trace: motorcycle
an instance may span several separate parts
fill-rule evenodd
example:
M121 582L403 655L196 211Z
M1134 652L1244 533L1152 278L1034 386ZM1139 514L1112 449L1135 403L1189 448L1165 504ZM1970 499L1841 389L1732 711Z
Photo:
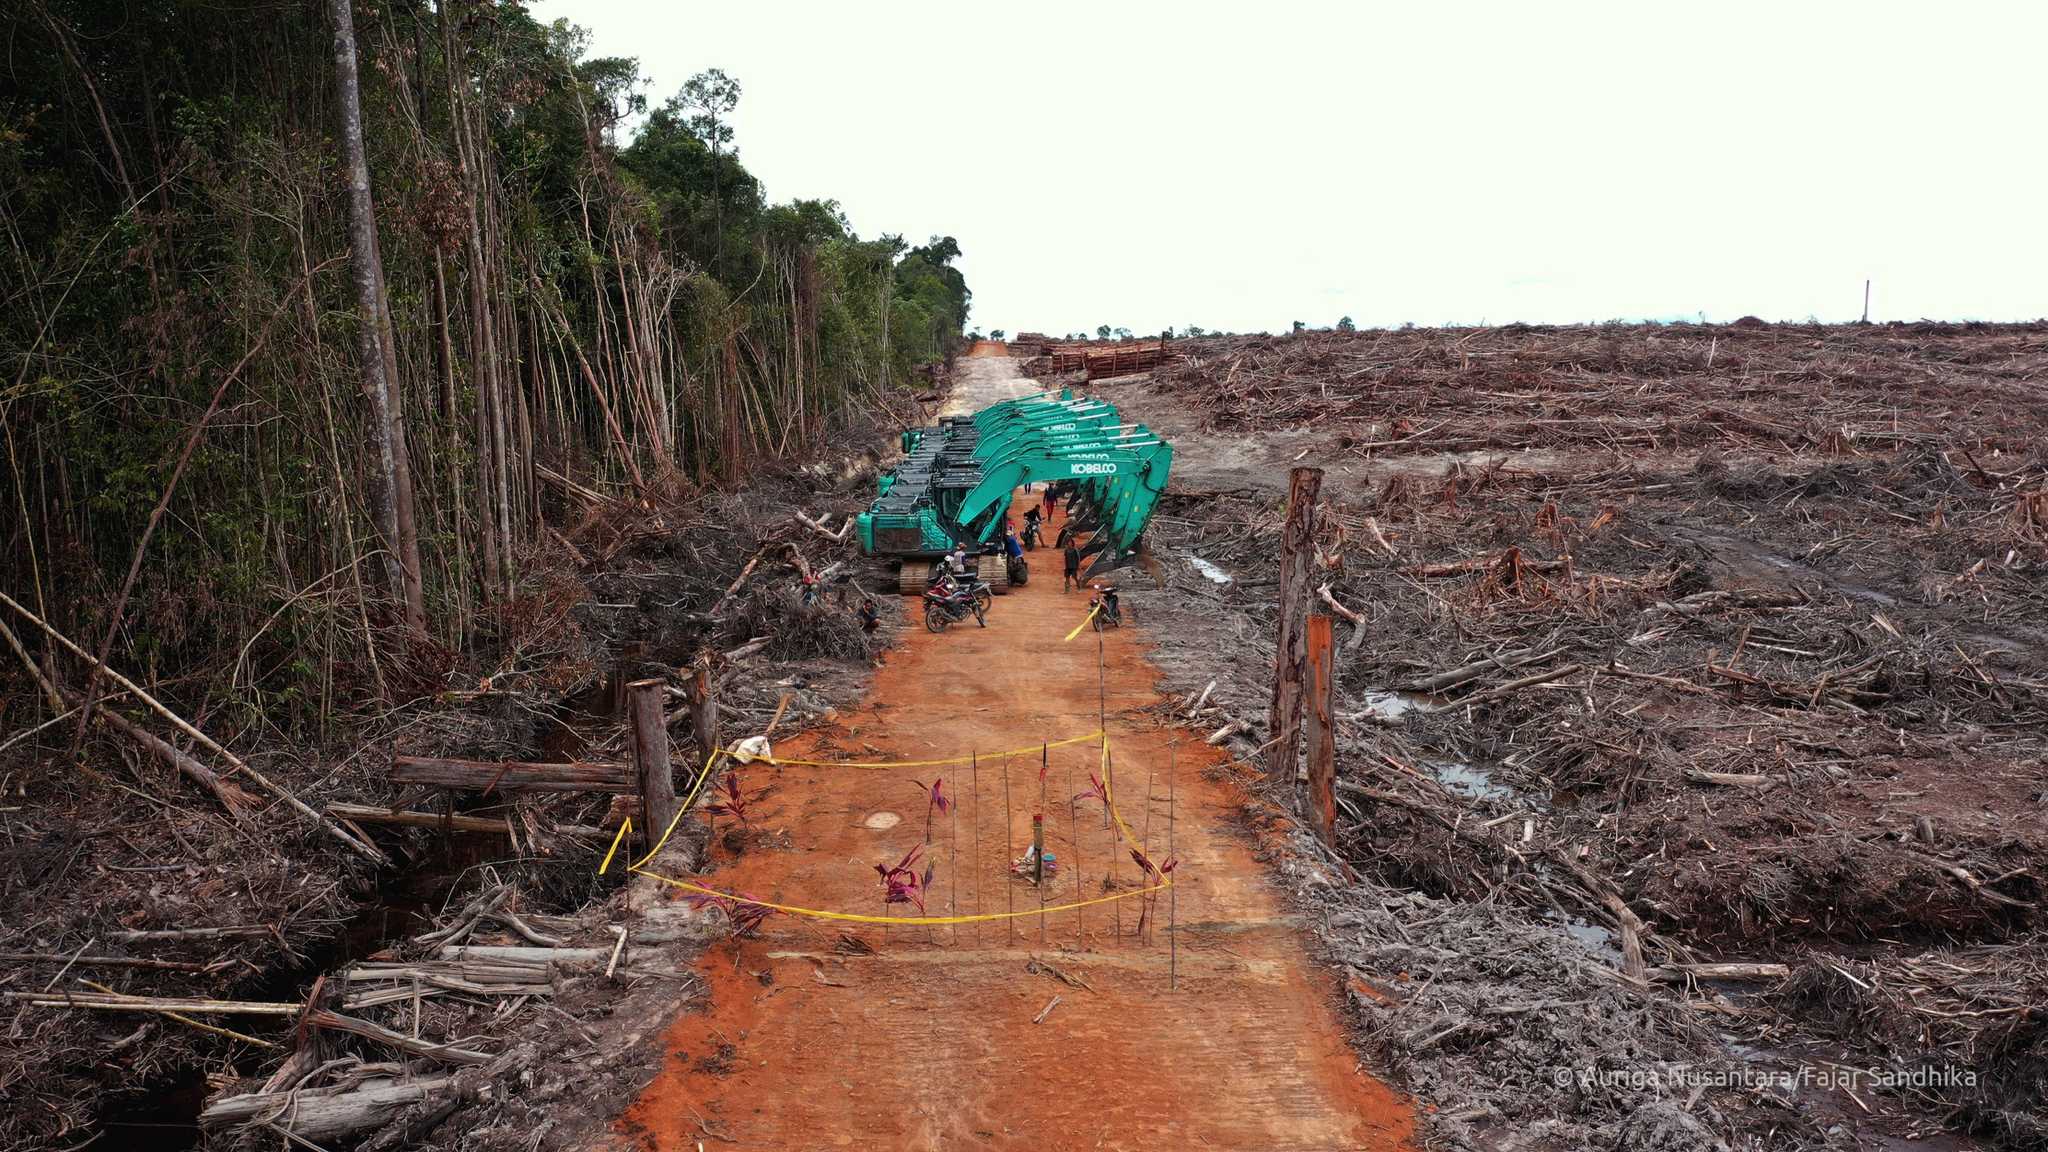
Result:
M1032 551L1042 545L1042 522L1036 518L1027 515L1024 528L1020 538L1023 548L1028 551Z
M949 624L962 622L971 615L981 627L986 627L987 586L983 583L979 589L957 589L949 590L936 587L927 590L925 594L924 621L929 632L942 633Z
M1096 585L1091 586L1096 594L1090 601L1092 627L1099 632L1107 628L1120 627L1122 623L1117 592L1114 588Z
M928 584L928 590L935 590L947 595L966 595L978 602L983 612L989 611L992 605L993 591L992 586L975 574L971 572L964 576L954 576L949 573L943 573Z

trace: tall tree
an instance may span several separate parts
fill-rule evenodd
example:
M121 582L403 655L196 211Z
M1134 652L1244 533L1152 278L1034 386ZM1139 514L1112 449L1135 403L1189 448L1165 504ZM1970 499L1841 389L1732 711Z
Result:
M406 625L419 632L425 629L424 591L420 567L409 458L404 434L403 413L362 124L356 47L351 0L329 0L334 33L337 94L349 181L349 226L353 273L357 297L362 386L371 410L371 436L376 456L374 504L384 545L386 580L391 593L403 600Z

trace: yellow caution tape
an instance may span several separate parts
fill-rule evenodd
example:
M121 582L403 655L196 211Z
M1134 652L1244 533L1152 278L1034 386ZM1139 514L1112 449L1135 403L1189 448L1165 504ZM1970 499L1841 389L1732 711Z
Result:
M829 921L902 925L938 925L986 922L1042 915L1088 907L1158 892L1172 886L1170 879L1146 888L1060 905L1019 911L935 917L931 916L899 917L811 909L750 898L701 886L649 872L638 873L686 891L716 897L798 916Z
M598 875L605 875L619 847L632 828L631 821L628 817L623 820L620 828L600 865Z
M1174 883L1169 879L1142 889L1048 907L1009 912L937 917L903 917L818 910L744 897L646 871L643 866L660 852L696 799L720 758L731 758L722 748L708 756L688 793L660 837L644 855L627 865L628 872L648 877L689 892L731 900L802 917L841 922L905 925L935 925L989 922L1074 910L1163 891ZM774 764L828 767L916 767L965 763L984 754L972 753L967 756L927 761L863 762L785 760L763 757L755 759ZM1100 766L1107 811L1126 842L1137 843L1137 838L1116 808L1108 773L1109 751L1106 739L1102 748ZM1024 754L1035 749L1067 746L1100 738L1105 734L1099 730L1082 735L1014 750L986 753L990 758ZM603 876L632 830L631 819L624 819L597 871Z
M652 848L638 860L629 865L628 871L636 870L652 858L664 846L683 816L688 812L709 776L712 768L720 758L730 756L723 749L715 749L707 758L704 766L698 773L690 791L680 804L670 822ZM631 827L630 816L623 822L600 866L597 874L604 875L619 848L626 838Z
M1070 642L1084 630L1100 610L1100 603L1092 606L1086 617L1064 638L1064 642Z

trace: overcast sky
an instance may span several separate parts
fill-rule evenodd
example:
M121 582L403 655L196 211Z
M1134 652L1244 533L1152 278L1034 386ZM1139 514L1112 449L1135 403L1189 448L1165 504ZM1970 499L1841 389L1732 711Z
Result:
M1855 320L1873 278L1872 318L2037 318L2048 314L2048 157L2042 119L2048 108L2048 3L1404 3L908 3L691 2L543 0L533 12L588 28L594 54L637 56L657 103L702 68L723 67L745 90L734 119L740 155L774 199L834 197L861 234L955 235L974 300L972 325L987 330L1202 327L1253 331L1353 317L1360 326L1682 317Z

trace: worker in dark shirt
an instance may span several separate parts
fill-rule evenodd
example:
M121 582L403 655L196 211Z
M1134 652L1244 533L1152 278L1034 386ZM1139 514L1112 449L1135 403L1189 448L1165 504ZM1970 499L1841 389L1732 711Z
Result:
M1079 572L1081 557L1081 551L1076 540L1069 536L1064 549L1063 592L1081 587Z

